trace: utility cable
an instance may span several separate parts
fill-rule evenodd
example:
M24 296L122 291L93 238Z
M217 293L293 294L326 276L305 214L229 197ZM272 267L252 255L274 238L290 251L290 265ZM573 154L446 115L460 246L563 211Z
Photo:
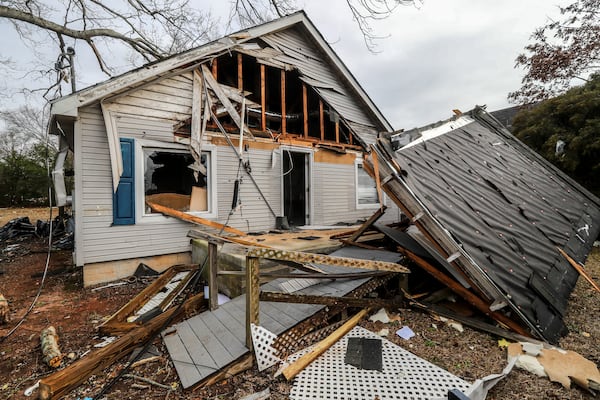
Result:
M48 248L44 270L41 281L36 294L28 309L15 326L5 335L0 338L0 343L1 343L13 334L23 323L35 306L40 296L45 283L49 266L51 255L53 232L52 203L52 188L50 182L48 182L48 193L49 215L49 225ZM49 151L49 147L48 126L46 132L46 167L48 179L50 179L50 167L48 149Z

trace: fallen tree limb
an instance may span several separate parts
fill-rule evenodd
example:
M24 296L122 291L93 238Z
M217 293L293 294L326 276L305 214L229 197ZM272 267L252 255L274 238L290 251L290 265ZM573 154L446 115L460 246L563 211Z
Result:
M197 307L205 302L203 292L188 299L181 307L172 308L137 328L129 332L109 345L97 351L59 371L41 380L39 390L39 399L45 400L61 397L77 387L95 373L111 365L132 351L137 346L150 338L161 329L166 322L174 319Z
M41 346L43 357L43 361L49 366L53 368L59 367L62 361L63 356L59 348L58 343L58 335L53 325L41 331L40 338Z
M370 310L371 309L367 308L362 310L327 337L320 342L309 352L304 355L294 362L283 369L282 373L287 380L291 380L293 378L318 357L326 351L339 340L355 326L356 326L361 319L367 315Z

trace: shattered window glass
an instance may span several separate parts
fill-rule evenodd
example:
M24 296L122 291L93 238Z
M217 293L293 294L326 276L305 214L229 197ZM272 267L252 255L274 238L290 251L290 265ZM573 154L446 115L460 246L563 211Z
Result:
M357 164L357 201L358 205L379 205L377 193L376 184L372 177L365 171L362 164Z
M161 149L144 148L144 192L145 200L150 200L173 209L185 212L199 212L208 211L208 198L207 194L209 186L208 170L210 153L203 152L200 163L206 168L205 173L198 173L198 180L194 176L194 170L189 167L195 162L190 152ZM153 213L149 206L145 205L145 214Z

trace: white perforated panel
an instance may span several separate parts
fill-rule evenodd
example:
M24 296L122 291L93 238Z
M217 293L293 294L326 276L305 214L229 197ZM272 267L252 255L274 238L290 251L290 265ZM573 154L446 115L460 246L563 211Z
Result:
M464 392L471 384L399 347L386 339L382 339L382 351L383 371L363 370L344 363L344 358L349 337L358 337L380 339L377 335L361 327L356 327L302 371L296 378L289 399L299 400L330 399L359 399L372 400L376 398L397 400L402 399L418 400L447 399L447 391L456 388ZM292 362L311 349L308 348L289 357L288 361Z
M251 323L252 340L256 359L259 371L263 371L273 365L282 361L279 357L276 356L277 352L271 345L277 337L277 336L264 328Z

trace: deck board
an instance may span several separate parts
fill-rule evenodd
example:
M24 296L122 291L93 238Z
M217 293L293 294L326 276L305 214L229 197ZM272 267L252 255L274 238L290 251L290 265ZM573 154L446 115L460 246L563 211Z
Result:
M245 324L246 298L243 294L220 306L217 310L205 312L173 326L163 333L163 339L179 375L183 388L189 388L248 352L245 343ZM268 302L260 301L259 306L259 320L262 327L276 334L284 332L323 309L323 305ZM353 279L323 280L316 284L297 291L298 294L311 294L341 297L365 283L369 278ZM286 280L278 279L262 286L261 290L272 291L280 291L280 284ZM318 266L327 273L348 272L355 272L358 270L341 267ZM382 258L388 257L387 261L391 261L393 255L378 254ZM336 255L346 256L347 249ZM359 250L350 255L358 258Z

